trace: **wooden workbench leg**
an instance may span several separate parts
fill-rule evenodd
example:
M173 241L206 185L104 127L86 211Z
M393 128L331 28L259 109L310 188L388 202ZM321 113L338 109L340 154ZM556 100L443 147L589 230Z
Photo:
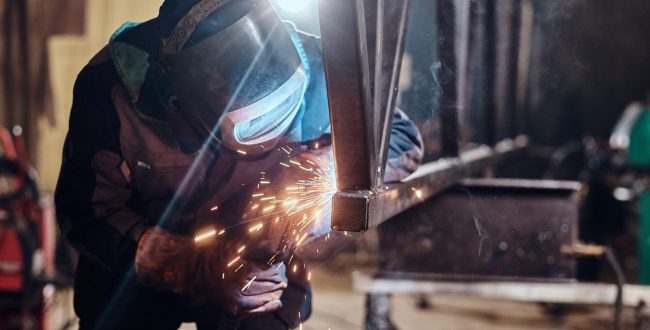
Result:
M366 297L366 311L365 330L397 330L390 318L391 300L390 294L368 294Z

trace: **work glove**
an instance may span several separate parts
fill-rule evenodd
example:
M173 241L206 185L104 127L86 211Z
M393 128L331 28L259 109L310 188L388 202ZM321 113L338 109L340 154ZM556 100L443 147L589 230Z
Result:
M135 271L138 278L147 286L155 290L172 292L197 298L205 298L236 316L242 317L275 311L282 307L280 299L284 290L287 286L286 272L284 264L269 264L246 260L234 242L213 237L198 242L196 238L173 234L157 226L147 230L140 239L135 258Z

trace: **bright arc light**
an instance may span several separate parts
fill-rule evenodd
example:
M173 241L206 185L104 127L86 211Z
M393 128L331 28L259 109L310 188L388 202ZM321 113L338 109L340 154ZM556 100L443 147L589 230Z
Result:
M305 9L309 3L310 0L275 0L275 1L281 9L287 12L292 13L297 13Z

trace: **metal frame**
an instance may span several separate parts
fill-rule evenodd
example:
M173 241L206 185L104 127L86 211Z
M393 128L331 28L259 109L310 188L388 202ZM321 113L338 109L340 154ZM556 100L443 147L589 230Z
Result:
M390 319L390 298L392 294L409 294L424 295L449 294L479 297L484 299L503 300L531 303L572 304L600 306L611 306L617 302L618 292L617 286L613 284L587 283L542 283L520 282L449 282L427 281L407 279L391 279L373 278L361 272L353 272L353 287L356 292L366 293L366 329L397 329ZM636 308L636 329L647 329L650 325L650 311L648 307L650 296L650 287L639 285L623 285L621 306ZM617 322L616 326L621 327Z
M524 302L536 302L605 305L612 305L615 301L617 293L616 284L588 283L563 283L505 282L456 282L422 281L407 279L393 279L375 278L357 271L353 275L353 288L359 292L371 294L457 294L477 296L490 299L503 299ZM623 306L636 307L643 303L650 303L650 287L639 285L625 285L623 291Z
M439 58L455 77L442 84L443 94L439 111L441 124L443 159L422 166L419 171L400 184L387 186L383 182L391 122L397 96L397 82L399 75L409 11L409 1L362 0L344 1L319 0L319 11L328 94L338 191L333 198L332 229L342 231L365 231L440 192L463 178L486 169L498 161L524 148L527 144L526 139L508 140L493 147L485 146L460 154L458 109L459 99L458 91L459 79L458 71L456 6L459 0L436 0L436 21L439 38ZM495 5L487 0L486 30L494 29ZM494 72L496 49L489 49L484 56L488 72ZM494 97L488 97L485 107L487 118L496 119ZM494 141L494 123L487 121L489 141Z
M492 148L486 146L463 153L459 158L447 158L421 166L414 174L401 183L374 190L355 190L339 191L333 198L332 223L334 231L364 231L374 227L450 187L463 178L467 177L515 155L523 150L527 145L527 139L521 138L516 140L507 140Z

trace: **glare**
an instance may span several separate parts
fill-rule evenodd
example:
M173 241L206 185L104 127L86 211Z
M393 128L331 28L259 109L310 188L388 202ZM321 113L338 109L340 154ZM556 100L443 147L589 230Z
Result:
M633 198L633 191L627 188L619 187L614 190L613 194L614 198L620 201L624 202L629 201Z
M280 8L285 11L291 13L297 13L305 9L311 0L275 0L275 1Z

